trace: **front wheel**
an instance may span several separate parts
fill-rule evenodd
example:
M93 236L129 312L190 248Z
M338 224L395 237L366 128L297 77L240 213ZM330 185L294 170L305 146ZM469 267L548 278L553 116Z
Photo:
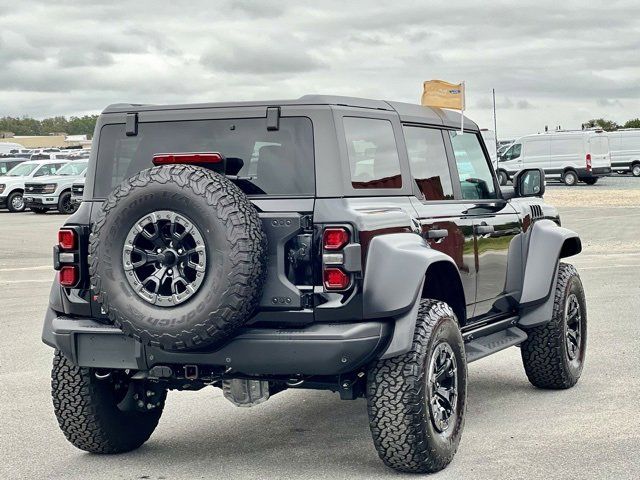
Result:
M585 359L587 339L587 317L585 295L579 275L573 265L561 263L558 270L552 319L547 323L527 331L528 338L521 346L521 354L526 374L530 382L536 387L546 389L566 389L575 385L581 376Z
M509 176L508 175L505 171L501 170L498 171L498 176L499 184L502 186L506 186L509 180Z
M71 202L72 195L71 192L64 192L59 196L58 207L58 211L63 214L70 214L74 213L77 209L77 205Z
M416 473L429 473L441 470L450 463L458 447L463 430L466 400L467 374L466 358L463 341L454 312L447 304L434 300L422 300L420 306L411 350L405 354L379 361L367 374L367 397L370 426L375 446L380 457L386 465L398 471Z
M52 377L52 394L55 414L61 429L69 441L78 448L93 453L111 454L131 451L141 446L150 436L156 428L164 406L167 391L155 385L131 380L126 370L104 371L79 367L70 362L62 353L56 351L53 362Z
M23 196L21 192L14 192L9 195L7 202L7 207L10 212L21 212L25 210L25 205Z

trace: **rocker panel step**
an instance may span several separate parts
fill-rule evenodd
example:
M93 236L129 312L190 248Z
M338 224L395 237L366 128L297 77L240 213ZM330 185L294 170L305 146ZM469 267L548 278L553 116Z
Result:
M522 330L516 327L512 327L507 329L485 336L472 340L465 344L467 363L475 361L512 346L518 345L527 339L527 334Z

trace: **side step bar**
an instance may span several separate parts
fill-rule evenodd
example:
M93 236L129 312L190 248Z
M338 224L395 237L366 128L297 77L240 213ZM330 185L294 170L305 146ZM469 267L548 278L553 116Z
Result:
M465 347L467 363L475 361L502 350L512 346L518 345L527 339L527 335L524 331L517 327L509 327L509 328L487 335L478 337L465 343Z

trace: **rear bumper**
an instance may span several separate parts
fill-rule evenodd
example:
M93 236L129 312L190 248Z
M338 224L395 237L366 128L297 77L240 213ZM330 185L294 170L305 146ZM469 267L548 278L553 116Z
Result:
M257 374L272 375L338 375L356 370L381 354L393 335L392 322L376 321L342 324L314 324L301 329L245 328L225 346L215 350L184 352L170 352L154 347L145 346L128 336L116 327L99 323L91 319L76 319L60 316L49 308L45 320L42 337L44 343L59 350L74 363L82 367L135 369L145 371L156 365L195 365L231 368L237 372L249 375Z
M587 178L596 178L609 175L612 171L611 167L596 167L589 171L585 168L586 169L580 169L578 172L580 179Z

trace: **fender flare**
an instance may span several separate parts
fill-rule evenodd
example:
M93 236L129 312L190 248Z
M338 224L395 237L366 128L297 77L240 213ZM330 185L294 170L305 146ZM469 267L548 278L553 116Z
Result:
M452 258L443 253L433 249L419 235L412 233L397 233L373 237L368 249L363 288L363 316L367 319L390 317L396 320L392 338L381 358L389 358L409 351L412 345L418 310L429 267L443 262L451 266L456 273L460 291L464 302L464 294L458 270Z
M524 273L521 300L520 298L521 312L519 325L528 328L544 324L550 320L552 315L557 274L560 259L572 256L581 252L582 248L581 241L577 233L559 226L551 220L539 220L534 223L530 236Z

